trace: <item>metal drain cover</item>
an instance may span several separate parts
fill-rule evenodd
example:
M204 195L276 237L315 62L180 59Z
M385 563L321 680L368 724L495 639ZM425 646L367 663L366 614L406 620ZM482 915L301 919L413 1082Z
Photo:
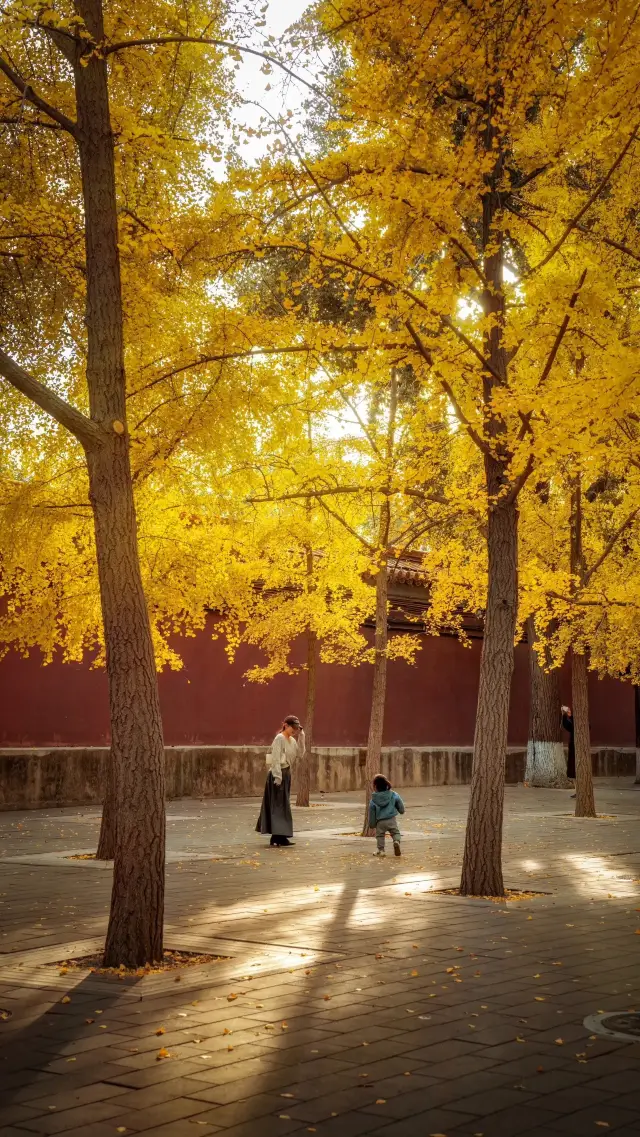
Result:
M585 1028L592 1032L604 1037L616 1039L622 1041L635 1041L640 1038L640 1012L636 1011L614 1012L604 1014L589 1015L584 1021Z

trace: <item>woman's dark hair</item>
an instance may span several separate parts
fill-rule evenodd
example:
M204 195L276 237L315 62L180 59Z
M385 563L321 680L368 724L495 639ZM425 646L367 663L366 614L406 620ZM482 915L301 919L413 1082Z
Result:
M284 720L284 725L289 725L295 727L300 727L300 722L297 716L293 715L288 715Z
M391 784L384 775L379 774L374 777L373 782L374 787L376 791L381 792L386 790L391 789Z

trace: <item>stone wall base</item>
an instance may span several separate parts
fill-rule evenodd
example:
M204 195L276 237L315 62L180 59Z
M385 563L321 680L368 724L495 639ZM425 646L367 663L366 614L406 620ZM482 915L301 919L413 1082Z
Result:
M44 750L0 749L0 811L81 805L101 804L109 748L49 748ZM249 797L262 795L266 771L266 747L191 746L166 748L167 798L172 799L187 797ZM397 788L414 786L461 785L470 783L472 748L397 747L383 749L381 770ZM365 748L317 748L311 755L311 791L339 792L362 789L365 763ZM635 773L635 750L598 748L592 754L594 775L603 777L630 776ZM527 750L512 748L507 755L506 778L508 785L523 782Z

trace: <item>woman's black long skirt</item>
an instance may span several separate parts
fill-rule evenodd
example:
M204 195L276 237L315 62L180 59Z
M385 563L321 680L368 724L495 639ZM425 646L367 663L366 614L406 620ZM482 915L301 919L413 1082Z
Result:
M282 781L280 785L276 785L271 770L267 776L260 814L256 827L256 832L275 836L292 837L293 833L293 824L290 804L291 770L283 769L282 774Z

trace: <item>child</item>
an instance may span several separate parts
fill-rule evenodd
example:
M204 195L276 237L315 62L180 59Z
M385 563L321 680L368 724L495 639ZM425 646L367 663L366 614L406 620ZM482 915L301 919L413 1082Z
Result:
M389 832L393 841L394 853L397 857L401 855L401 836L397 821L397 814L404 814L405 810L402 798L392 790L390 782L383 775L379 774L373 780L374 791L369 804L369 826L376 829L377 852L373 855L378 856L385 856L385 833Z

